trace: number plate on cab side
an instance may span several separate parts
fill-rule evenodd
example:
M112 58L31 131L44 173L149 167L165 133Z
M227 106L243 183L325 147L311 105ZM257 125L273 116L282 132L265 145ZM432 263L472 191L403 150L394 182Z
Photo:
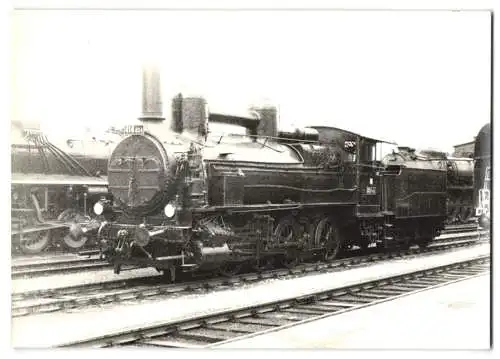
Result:
M344 143L344 150L349 153L355 153L356 151L356 141L354 140L345 140Z

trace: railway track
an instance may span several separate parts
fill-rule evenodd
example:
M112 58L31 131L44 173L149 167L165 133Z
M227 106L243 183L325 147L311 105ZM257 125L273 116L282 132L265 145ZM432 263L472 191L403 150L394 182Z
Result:
M11 279L17 279L25 277L35 277L78 272L85 271L98 270L110 267L110 265L97 257L97 255L89 258L77 258L61 259L45 261L40 261L29 263L16 263L11 266Z
M104 261L99 260L99 250L87 250L82 252L79 258L58 258L53 256L48 259L43 257L37 256L37 260L26 262L29 258L20 259L15 258L11 267L11 278L16 279L28 277L35 277L89 271L98 270L112 267ZM467 236L477 230L477 225L461 225L457 226L449 226L447 231L442 234L451 234Z
M478 229L478 224L476 223L467 223L467 224L447 225L443 231L442 230L442 234L453 234L457 233L473 231L477 231Z
M367 265L372 263L395 258L401 258L419 255L430 255L444 251L448 249L472 246L482 242L476 238L463 238L453 240L447 239L433 244L427 248L411 248L407 250L401 250L385 252L377 252L365 255L339 259L328 263L309 263L300 265L296 267L271 270L258 273L254 272L245 273L231 277L213 277L213 273L206 273L200 277L192 277L179 284L163 284L161 276L135 278L128 280L120 280L44 290L38 290L12 294L11 317L17 317L42 313L46 313L98 305L113 304L140 300L164 298L170 296L208 290L257 282L272 279L309 275L321 272L330 272Z
M490 259L488 255L480 258L418 271L403 275L389 276L385 278L353 285L311 293L295 297L198 316L131 329L104 336L62 345L62 347L101 347L124 346L183 348L209 348L294 326L378 304L427 290L486 274L490 269Z

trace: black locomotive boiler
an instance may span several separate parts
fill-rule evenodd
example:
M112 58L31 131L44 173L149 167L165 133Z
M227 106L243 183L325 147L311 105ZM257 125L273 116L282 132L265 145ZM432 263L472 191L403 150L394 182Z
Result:
M103 200L95 205L95 212L101 216L100 226L82 226L87 231L96 229L103 256L114 265L118 274L123 264L156 268L174 279L176 272L213 268L232 273L244 262L258 267L279 261L288 266L311 258L334 259L341 248L371 245L390 246L418 244L425 247L442 229L447 216L446 197L446 170L435 163L415 156L411 150L404 148L382 159L375 157L381 141L332 127L312 127L292 132L277 132L277 112L275 108L254 108L250 116L233 116L209 112L203 98L183 98L179 96L173 100L173 126L168 126L160 114L144 116L141 123L130 127L129 134L115 148L108 162L108 179L113 201ZM247 134L216 133L210 130L216 122L243 128Z
M73 224L94 215L91 210L94 203L107 194L107 182L102 178L92 175L76 160L50 142L43 133L36 129L26 129L19 123L14 123L11 132L11 227L12 247L28 254L40 253L52 244L57 245L63 244L67 249L81 249L88 240L88 236L73 237L69 229Z

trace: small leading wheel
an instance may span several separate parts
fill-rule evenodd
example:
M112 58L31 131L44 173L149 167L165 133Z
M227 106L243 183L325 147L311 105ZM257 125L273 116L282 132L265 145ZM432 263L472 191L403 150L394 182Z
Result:
M341 240L339 230L332 220L329 216L325 216L317 222L314 232L314 244L319 247L324 248L324 260L329 261L333 260L337 255L339 251L341 244Z
M76 231L73 231L71 227L69 230L66 230L63 236L63 243L66 248L72 251L76 251L81 249L87 242L89 238L82 234L75 236ZM82 222L89 219L83 215L72 209L67 209L58 216L58 220L66 222Z
M89 238L86 236L82 234L74 236L75 231L70 228L70 229L65 231L65 233L63 237L63 242L66 248L70 250L75 251L79 250L85 245Z
M28 254L36 254L41 252L47 248L50 244L51 234L49 230L40 231L36 232L21 234L19 243L20 249L23 253Z

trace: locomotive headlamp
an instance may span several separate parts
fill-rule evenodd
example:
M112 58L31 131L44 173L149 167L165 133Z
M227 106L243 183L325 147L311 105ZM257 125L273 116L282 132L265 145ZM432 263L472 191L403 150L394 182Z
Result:
M165 206L164 211L165 216L172 219L175 214L176 209L174 204L171 202L170 202Z
M134 243L142 247L146 246L149 242L150 240L150 236L149 232L145 227L141 226L137 227L136 226L135 234Z
M104 205L99 201L100 202L96 202L93 207L93 210L96 215L101 215L104 211Z
M99 216L99 215L103 215L109 219L113 214L112 205L111 207L110 201L104 198L102 198L94 204L93 209L94 213Z

